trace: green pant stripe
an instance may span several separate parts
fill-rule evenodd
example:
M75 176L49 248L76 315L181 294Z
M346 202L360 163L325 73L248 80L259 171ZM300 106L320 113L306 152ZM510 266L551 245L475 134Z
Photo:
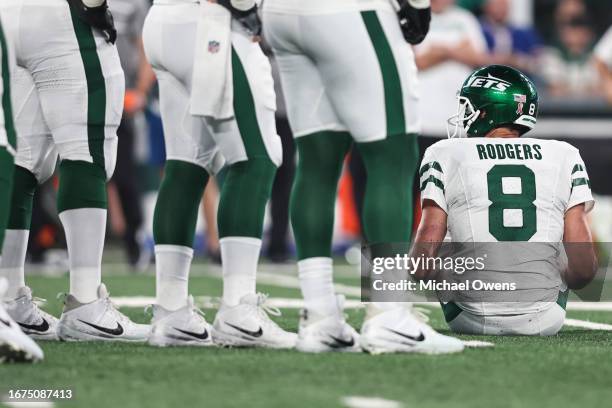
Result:
M9 61L7 44L2 26L0 24L0 37L1 59L2 83L3 87L2 100L2 107L4 115L4 123L8 144L14 149L16 145L16 135L13 117L12 106L11 102L10 81Z
M269 157L264 144L256 113L254 99L245 70L235 49L232 46L232 63L234 96L233 106L238 127L246 152L248 158L261 157Z
M89 149L91 155L94 163L105 169L104 149L105 131L106 101L106 84L98 54L95 39L91 27L78 18L77 14L71 8L71 13L72 21L78 44L80 53L84 68L87 82L88 97L87 118L87 126Z
M565 290L567 291L561 292L561 290L558 294L558 297L556 302L562 309L566 310L569 293L569 289Z
M382 26L378 17L376 11L364 11L361 14L373 46L377 56L382 75L384 89L386 114L387 135L396 135L405 133L406 129L401 80L391 47L387 39Z
M455 319L463 310L457 305L453 302L444 303L440 302L445 319L446 322L449 323Z

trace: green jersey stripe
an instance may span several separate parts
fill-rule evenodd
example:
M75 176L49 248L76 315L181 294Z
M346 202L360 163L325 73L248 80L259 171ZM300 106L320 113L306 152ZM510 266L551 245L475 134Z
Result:
M85 72L86 77L88 94L87 99L88 104L87 109L87 126L89 149L91 155L94 163L105 169L104 149L106 118L106 84L97 50L96 42L91 27L81 20L79 18L74 10L70 9L72 22Z
M16 133L14 124L11 100L9 61L8 47L2 26L0 24L0 38L2 82L3 87L2 98L2 106L4 117L4 125L9 146L14 149L16 146Z
M240 135L242 139L245 149L248 158L259 157L269 157L263 140L256 113L254 99L245 70L235 49L232 46L232 55L233 89L234 87L233 102L234 112Z
M419 172L419 176L422 177L426 171L427 172L430 169L434 169L439 171L439 172L443 173L441 166L438 161L433 161L422 166Z
M431 175L426 179L425 179L421 185L420 190L423 191L427 185L428 183L432 183L443 191L444 191L445 188L443 182L439 179L432 175Z
M361 15L368 33L378 60L382 75L385 99L387 136L403 134L406 133L406 126L400 76L397 67L392 50L377 15L377 11L363 11Z
M585 170L583 166L579 164L577 164L573 167L572 174L573 174L580 171L584 171Z
M575 178L577 179L573 179L572 182L571 187L572 189L577 186L586 185L590 188L590 180L586 178Z

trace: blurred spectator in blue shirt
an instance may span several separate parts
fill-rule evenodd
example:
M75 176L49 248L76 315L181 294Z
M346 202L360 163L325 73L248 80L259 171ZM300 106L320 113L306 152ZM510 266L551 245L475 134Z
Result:
M540 48L540 39L536 32L530 28L523 28L514 26L509 22L510 4L510 0L486 0L483 6L483 14L480 21L482 29L487 45L488 50L492 57L495 63L510 65L526 71L533 71L533 57L535 57Z

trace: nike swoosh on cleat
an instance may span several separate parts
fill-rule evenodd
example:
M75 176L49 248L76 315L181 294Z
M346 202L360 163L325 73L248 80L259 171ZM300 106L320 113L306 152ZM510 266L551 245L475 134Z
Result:
M233 325L229 323L224 323L227 325L243 333L256 338L260 337L263 335L263 331L261 327L259 327L258 331L252 331Z
M199 340L204 340L208 339L209 335L207 330L205 328L203 332L204 333L197 333L189 331L182 330L175 327L174 328L174 329L188 336L195 338Z
M111 335L115 336L119 336L123 334L124 333L124 329L123 328L119 322L117 322L117 328L114 329L100 326L78 319L81 322L101 332Z
M335 342L333 343L324 343L330 347L334 348L338 348L353 347L355 343L353 336L352 338L351 336L350 341L335 337L330 335L329 337Z
M384 328L387 330L399 336L406 338L415 342L421 342L425 340L425 337L421 331L419 335L420 336L413 336L403 333L393 330L394 329Z
M23 323L18 322L19 326L21 326L23 329L41 333L48 331L50 326L49 325L47 321L43 318L43 322L37 325L31 325Z

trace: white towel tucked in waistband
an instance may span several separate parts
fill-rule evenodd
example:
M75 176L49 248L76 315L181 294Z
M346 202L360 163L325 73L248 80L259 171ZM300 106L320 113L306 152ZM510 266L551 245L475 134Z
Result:
M229 11L220 5L204 1L201 4L200 18L198 24L194 65L192 81L191 108L191 115L211 117L215 119L230 119L234 117L233 102L233 88L231 54L231 15Z

